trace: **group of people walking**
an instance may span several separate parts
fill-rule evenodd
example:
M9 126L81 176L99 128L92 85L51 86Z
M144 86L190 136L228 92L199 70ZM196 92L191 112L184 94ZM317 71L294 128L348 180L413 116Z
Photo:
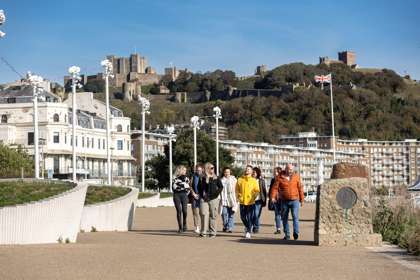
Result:
M234 218L238 209L244 228L245 238L251 238L251 234L257 234L260 230L260 218L263 210L268 204L268 209L274 211L275 234L280 234L283 226L284 239L290 239L290 233L288 221L290 211L293 218L293 237L296 241L299 236L299 209L303 204L304 197L303 188L299 175L293 171L293 164L287 164L284 170L280 167L276 167L268 190L260 168L247 165L244 174L237 179L232 174L231 169L227 167L223 169L223 176L217 177L213 163L207 163L203 165L197 165L191 177L187 177L187 168L181 165L176 168L175 178L172 185L173 197L177 215L178 229L179 233L187 231L187 206L191 204L193 216L194 231L202 237L215 237L217 233L216 216L221 215L223 223L223 232L232 233L235 225Z

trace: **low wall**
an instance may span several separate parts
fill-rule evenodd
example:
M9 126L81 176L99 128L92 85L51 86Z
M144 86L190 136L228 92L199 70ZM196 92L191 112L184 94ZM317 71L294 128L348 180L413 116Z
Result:
M160 193L156 193L156 194L152 196L147 198L139 199L137 201L137 207L148 207L146 208L154 207L158 207L160 197Z
M93 228L98 231L127 231L132 228L137 200L138 192L138 188L131 188L131 190L128 194L113 200L86 206L83 209L82 218L80 222L80 229L87 232L92 231Z
M18 205L0 208L0 244L35 244L65 242L76 242L79 226L87 189L87 184L83 183L78 183L78 185L70 190L52 197L41 200Z
M137 203L137 207L144 207L148 208L159 207L172 207L174 206L173 197L161 198L160 197L160 193L157 193L157 194L151 197L142 199L138 199Z

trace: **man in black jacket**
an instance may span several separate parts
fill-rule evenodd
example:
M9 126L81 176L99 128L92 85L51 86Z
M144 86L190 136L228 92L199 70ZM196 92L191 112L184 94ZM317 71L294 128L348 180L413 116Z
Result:
M214 166L210 163L205 163L205 175L199 187L200 205L201 227L201 232L200 236L206 237L209 233L210 237L215 237L217 232L216 225L216 221L219 210L220 205L220 201L219 197L223 187L221 180L215 175Z

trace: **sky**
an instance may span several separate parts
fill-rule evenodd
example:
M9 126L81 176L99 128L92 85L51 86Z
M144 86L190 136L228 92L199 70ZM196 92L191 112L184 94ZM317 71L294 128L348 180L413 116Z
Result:
M265 64L270 68L293 62L303 62L307 64L317 64L319 56L337 57L337 51L348 50L355 51L359 67L386 68L393 69L402 75L409 74L416 79L420 79L420 1L414 0L388 1L359 0L347 1L324 0L320 1L288 1L272 0L258 1L214 0L210 1L188 0L171 1L167 0L125 0L121 1L99 0L70 1L50 0L1 0L0 8L6 12L7 21L0 29L7 34L0 41L0 55L21 74L31 71L53 81L62 82L69 66L76 65L81 67L82 73L93 74L101 71L100 62L107 55L127 56L135 51L146 57L150 65L160 73L172 63L179 68L204 72L218 69L233 70L239 75L252 75L257 65ZM20 77L0 60L0 83L14 81Z

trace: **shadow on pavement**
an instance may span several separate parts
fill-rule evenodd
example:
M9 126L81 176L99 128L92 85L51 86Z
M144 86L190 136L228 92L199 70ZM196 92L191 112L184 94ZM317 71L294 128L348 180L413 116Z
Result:
M238 240L229 240L232 242L245 243L249 244L268 245L293 245L312 246L316 246L316 244L314 241L302 240L291 240L275 239L269 238L265 239L261 238L256 239L256 238L252 239L248 239L242 238Z

